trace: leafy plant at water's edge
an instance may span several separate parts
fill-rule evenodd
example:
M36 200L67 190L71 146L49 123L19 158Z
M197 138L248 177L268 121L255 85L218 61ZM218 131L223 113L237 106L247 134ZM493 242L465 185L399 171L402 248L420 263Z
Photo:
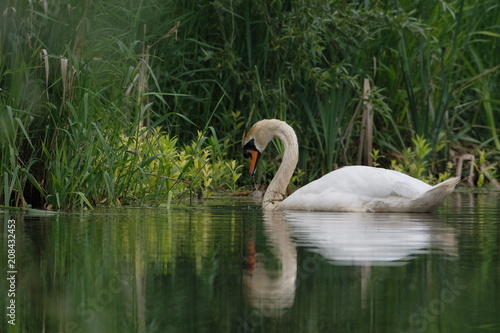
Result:
M5 205L47 207L81 207L97 205L168 200L170 192L183 197L199 188L206 196L222 185L235 189L241 167L233 160L238 155L238 140L245 127L262 118L276 117L288 121L299 132L301 146L299 168L303 173L302 181L307 182L339 166L355 163L362 129L361 112L364 96L361 85L364 78L369 78L372 88L369 100L374 107L373 145L379 151L378 164L388 167L397 154L404 157L393 165L425 179L449 172L448 160L459 153L487 150L489 161L498 158L498 100L495 96L495 82L499 82L498 51L498 4L494 1L457 0L446 3L431 0L425 4L408 1L393 3L377 2L363 5L338 1L286 2L236 2L232 1L147 3L140 1L81 1L68 5L8 0L1 9L4 21L0 29L0 150L1 202ZM175 149L159 139L166 132L166 140L176 140ZM424 158L418 154L428 151ZM418 153L413 149L426 148Z

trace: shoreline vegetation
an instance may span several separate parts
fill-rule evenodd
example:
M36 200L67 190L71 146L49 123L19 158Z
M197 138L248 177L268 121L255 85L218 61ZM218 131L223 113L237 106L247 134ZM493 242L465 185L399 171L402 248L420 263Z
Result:
M241 177L245 163L240 153L241 136L257 119L276 118L287 121L298 133L301 147L299 165L291 184L297 187L343 165L365 164L395 169L432 183L459 173L470 187L499 188L497 178L500 171L500 57L500 5L497 0L356 1L326 0L239 1L235 0L154 2L139 0L123 1L83 0L71 2L5 0L0 7L0 182L0 206L53 210L128 205L168 206L194 196L207 197L220 191L235 192L252 180ZM279 163L275 158L262 161L257 179L268 181ZM273 148L279 153L283 149L276 143Z

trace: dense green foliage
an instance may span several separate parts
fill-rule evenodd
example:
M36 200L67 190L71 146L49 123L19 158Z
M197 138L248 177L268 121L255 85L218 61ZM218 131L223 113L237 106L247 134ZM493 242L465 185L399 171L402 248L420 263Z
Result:
M373 145L377 150L377 164L388 167L398 158L397 165L403 165L418 141L428 151L416 167L421 177L435 177L449 169L446 162L463 153L487 156L483 161L490 177L499 171L494 163L500 149L498 84L499 75L500 5L496 0L355 1L327 0L238 1L234 0L196 1L25 1L7 0L1 4L0 45L0 170L2 188L0 202L7 206L33 205L59 208L103 203L161 201L189 192L210 192L222 186L233 188L240 172L231 158L237 158L242 131L260 118L275 117L289 121L298 131L301 147L300 169L305 172L304 182L330 171L335 165L356 164L363 107L363 79L368 78L372 88L366 99L374 108ZM159 143L164 133L175 145L168 153ZM139 136L145 142L146 151L136 151ZM191 162L181 161L183 150L190 150Z

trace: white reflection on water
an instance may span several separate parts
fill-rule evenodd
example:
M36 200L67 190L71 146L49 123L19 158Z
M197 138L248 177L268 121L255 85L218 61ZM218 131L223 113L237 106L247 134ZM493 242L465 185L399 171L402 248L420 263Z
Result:
M282 212L264 211L264 231L271 251L275 258L279 260L279 267L271 268L266 266L266 257L256 249L253 238L250 240L249 249L249 254L254 257L251 264L249 264L245 270L243 279L244 285L244 291L247 301L252 307L258 311L258 315L269 317L280 316L289 308L293 305L295 293L295 283L297 275L297 251L284 221Z
M291 234L298 246L305 247L319 254L336 265L401 265L406 263L418 254L444 253L454 257L457 253L457 243L454 229L443 224L437 216L432 214L376 213L340 213L318 212L285 211L285 218Z
M284 212L264 212L264 232L272 254L280 263L272 269L266 263L266 258L258 249L251 237L249 247L249 262L244 273L243 282L246 301L254 308L256 318L281 316L293 305L297 280L297 245L319 254L333 264L363 266L364 270L363 285L365 285L370 273L370 266L384 266L403 265L418 254L442 253L452 257L457 256L457 242L454 229L444 225L436 215L428 214L405 214L342 213L288 211ZM366 288L362 288L362 299L366 300Z

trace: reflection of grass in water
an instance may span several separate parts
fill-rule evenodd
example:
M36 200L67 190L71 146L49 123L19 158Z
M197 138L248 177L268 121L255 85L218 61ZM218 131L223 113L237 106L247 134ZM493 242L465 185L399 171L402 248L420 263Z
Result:
M497 211L498 196L455 193L454 198L437 216L428 216L442 221L447 227L435 225L438 230L458 235L458 256L452 257L438 253L419 254L405 265L394 267L365 266L359 267L333 265L323 257L303 247L297 247L297 269L296 292L292 307L279 318L267 318L245 303L242 290L243 252L249 234L259 236L260 249L265 252L270 245L262 230L262 213L259 207L249 209L248 202L240 204L216 201L215 205L188 210L134 209L100 209L84 214L61 214L35 218L16 216L18 245L18 326L29 332L47 331L70 332L79 330L64 326L73 322L84 332L97 331L101 332L144 331L195 331L234 332L236 328L254 324L254 331L274 329L288 332L321 331L334 327L347 331L379 331L412 332L426 324L429 331L439 331L445 326L460 331L460 327L495 327L498 315L494 308L484 307L496 303L496 261L498 254ZM145 321L141 324L140 311L144 311ZM145 291L143 299L139 295L141 288ZM471 307L484 310L471 312ZM463 290L462 280L468 286Z
M33 249L23 248L24 263L19 269L21 279L17 303L28 305L18 307L18 322L39 332L43 326L46 331L88 331L113 332L130 330L143 333L149 325L174 326L199 325L189 320L194 315L207 322L211 321L211 316L218 311L207 306L209 302L234 302L233 310L240 301L233 288L239 289L242 260L240 250L242 218L231 208L206 208L195 211L191 210L115 209L98 209L91 213L81 216L59 214L42 220L27 220L18 224L22 229L22 223L41 226L44 230L32 229L29 238L39 239ZM40 238L39 233L45 234L46 238Z

